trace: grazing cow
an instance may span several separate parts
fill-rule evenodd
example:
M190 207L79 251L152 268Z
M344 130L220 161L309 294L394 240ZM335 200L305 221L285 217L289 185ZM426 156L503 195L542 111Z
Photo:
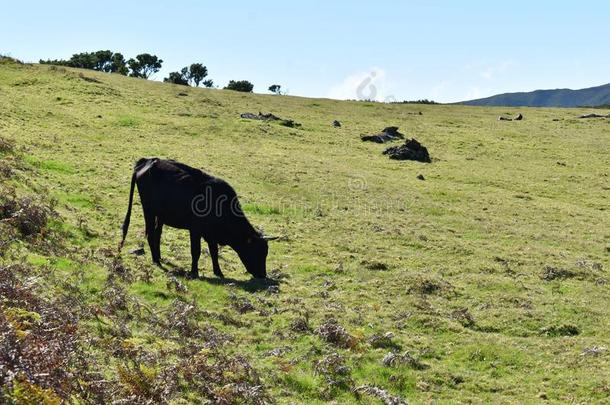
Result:
M266 278L266 257L268 253L267 240L276 239L264 236L251 225L243 213L234 190L227 182L196 169L172 160L163 160L156 158L142 158L135 165L131 183L129 205L122 229L122 247L129 227L135 183L137 185L145 220L146 235L154 263L160 264L160 242L163 225L188 230L190 235L192 262L190 275L193 279L198 277L198 262L201 252L201 237L207 241L212 261L214 274L219 277L224 277L218 262L218 245L227 245L236 251L247 271L257 278Z

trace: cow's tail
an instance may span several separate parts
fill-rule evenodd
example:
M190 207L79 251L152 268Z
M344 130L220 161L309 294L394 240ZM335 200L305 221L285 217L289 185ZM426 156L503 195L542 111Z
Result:
M122 226L122 239L119 245L119 253L122 248L127 234L130 223L131 212L132 210L133 198L136 180L136 175L137 173L134 167L134 169L131 181L128 209Z

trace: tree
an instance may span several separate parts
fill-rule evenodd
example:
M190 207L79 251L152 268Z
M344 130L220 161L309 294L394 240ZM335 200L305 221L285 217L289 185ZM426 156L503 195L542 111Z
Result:
M208 73L207 67L200 63L192 63L189 68L188 75L189 81L192 81L197 88L200 83L206 77Z
M224 89L237 91L242 92L252 92L253 90L254 85L250 82L246 80L237 81L231 80L228 84Z
M281 86L276 84L272 84L268 89L269 91L278 95L281 95Z
M112 62L110 72L114 73L118 73L122 75L126 75L128 74L128 70L124 56L121 53L117 52L113 54L112 58Z
M165 82L182 85L184 85L188 86L189 84L189 71L187 67L185 67L179 72L171 72L168 77L163 80Z
M109 50L100 50L93 52L85 52L73 54L69 60L54 60L40 61L41 64L52 64L78 68L89 69L98 71L119 73L126 75L128 71L126 65L124 57L121 53L114 53Z
M207 88L210 88L214 86L213 80L209 79L210 80L206 80L201 83Z
M146 53L142 53L144 54L137 55L135 59L130 59L127 63L131 71L130 76L134 77L138 77L148 79L152 74L156 73L160 70L163 61L156 56Z

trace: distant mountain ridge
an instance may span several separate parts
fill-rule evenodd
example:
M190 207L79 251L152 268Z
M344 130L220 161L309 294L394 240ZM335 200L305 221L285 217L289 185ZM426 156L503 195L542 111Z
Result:
M610 105L610 83L600 86L576 90L569 89L539 90L528 92L506 93L489 97L461 102L460 104L474 106L505 106L554 107L595 107L599 106Z

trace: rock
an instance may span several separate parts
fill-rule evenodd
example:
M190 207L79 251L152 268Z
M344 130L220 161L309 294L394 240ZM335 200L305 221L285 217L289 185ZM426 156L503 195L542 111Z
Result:
M333 127L337 128L341 127L341 125L340 121L336 120L335 119L332 123Z
M431 161L427 148L420 144L417 140L413 138L406 141L405 144L388 148L382 154L388 155L390 159L401 160L413 160L422 162L426 163L430 163Z
M240 118L247 119L267 121L281 121L280 124L287 127L293 128L300 127L301 124L289 119L283 119L271 113L264 114L259 111L258 115L251 113L248 112L240 114Z
M391 126L393 127L387 127L383 129L381 133L374 135L365 135L361 136L361 141L369 141L377 143L383 143L396 140L405 138L403 134L398 131L398 127Z
M420 180L424 181L425 179L425 178L422 174L418 174L420 175L417 175L417 179Z
M610 115L606 115L606 116L598 114L592 113L590 114L584 114L579 116L578 118L582 119L595 118L610 118Z
M523 120L524 117L523 116L520 112L518 115L513 118L503 116L499 116L498 119L498 121L519 121Z
M129 251L129 253L138 256L143 256L145 253L145 251L143 247L138 247L140 248L133 249Z
M299 127L302 125L292 120L281 120L280 125L287 126L285 127L294 128Z

